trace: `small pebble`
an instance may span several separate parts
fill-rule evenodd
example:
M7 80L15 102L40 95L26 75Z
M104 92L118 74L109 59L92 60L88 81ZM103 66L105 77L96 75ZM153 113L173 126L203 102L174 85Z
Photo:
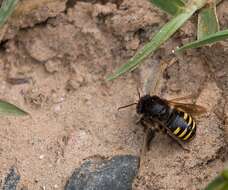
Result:
M41 161L44 157L44 155L40 155L39 158Z
M18 173L17 169L14 167L12 167L9 172L9 173L5 179L5 182L3 186L3 190L15 190L18 188L16 188L18 183L20 179L20 175Z
M54 106L54 112L56 112L56 113L60 111L61 109L61 105L57 104L59 105Z

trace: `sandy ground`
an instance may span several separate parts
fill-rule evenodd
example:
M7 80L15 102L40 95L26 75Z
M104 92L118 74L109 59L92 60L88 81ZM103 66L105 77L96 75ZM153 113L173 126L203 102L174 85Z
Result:
M158 134L151 145L151 149L147 154L134 185L134 190L192 190L201 189L221 171L227 158L226 138L227 130L225 126L228 115L228 54L227 49L228 43L224 42L199 50L190 50L180 55L171 55L171 50L177 46L194 39L196 29L190 21L184 27L151 58L147 59L144 64L133 72L112 82L107 82L105 78L119 66L127 61L150 37L162 24L168 20L168 16L154 8L147 0L78 1L68 0L24 0L19 7L6 27L0 50L0 97L17 105L29 112L32 117L1 117L0 124L0 175L2 183L10 167L15 165L21 176L19 188L35 189L62 189L73 170L81 164L85 158L95 155L100 155L109 157L122 154L128 154L139 155L143 140L143 131L135 122L137 118L134 107L118 112L117 108L122 105L137 101L137 87L143 88L150 70L154 63L161 60L169 61L174 56L178 61L165 72L159 90L159 95L165 98L171 98L194 94L196 103L205 106L209 112L197 118L198 129L196 138L185 146L191 150L190 154L184 151L174 142L162 134ZM227 28L228 22L228 2L224 2L218 7L221 28ZM27 83L18 85L14 83L14 78L27 78Z

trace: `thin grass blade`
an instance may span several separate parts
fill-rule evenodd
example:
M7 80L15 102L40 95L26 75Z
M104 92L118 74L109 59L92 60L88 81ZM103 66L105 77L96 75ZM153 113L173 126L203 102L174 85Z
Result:
M169 1L165 0L150 0L152 3L161 9L168 13L172 15L176 15L182 11L183 11L183 10L185 6L185 5L184 1L180 0L167 0Z
M212 1L211 3L206 6L206 7L201 10L198 16L198 27L197 36L198 40L210 35L211 35L219 31L219 24L216 12L216 4L215 0L214 2Z
M213 43L223 40L228 39L228 30L222 30L224 31L220 31L208 36L204 38L187 44L181 47L176 49L177 53L178 52L188 49L192 48L196 48L207 45Z
M182 25L193 13L194 12L190 13L182 13L173 18L173 19L163 26L160 31L156 34L152 40L148 43L133 57L125 64L120 67L116 72L116 73L108 78L108 80L112 80L123 74L128 71L131 70L131 71L135 69L138 65L142 61L148 56L156 50L162 44L172 36Z
M135 69L144 59L150 55L157 49L175 33L188 19L192 16L194 12L201 8L206 4L207 0L199 0L197 1L192 1L192 4L189 4L187 8L182 12L173 18L161 28L159 32L153 37L151 41L144 46L140 51L125 64L120 67L114 74L108 77L108 80L112 80L118 77L128 71L131 71Z
M3 0L0 10L0 27L4 24L10 15L11 15L15 8L19 0Z
M213 181L208 184L208 186L203 190L227 190L228 188L228 170L224 170L221 175L217 176Z
M11 115L20 116L27 115L29 114L25 111L12 104L2 100L0 100L0 114L3 115Z
M222 172L222 176L228 181L228 169L226 169ZM227 167L226 166L226 168L227 168Z
M210 183L209 184L204 190L221 190L221 188L223 188L226 184L226 182L222 176L219 176L217 177Z

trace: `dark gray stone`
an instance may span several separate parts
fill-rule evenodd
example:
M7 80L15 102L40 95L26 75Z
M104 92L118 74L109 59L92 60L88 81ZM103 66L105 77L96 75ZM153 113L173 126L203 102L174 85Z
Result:
M139 159L138 157L129 155L124 156L116 156L111 159L107 160L88 160L83 163L80 168L76 169L73 174L70 178L65 187L65 190L132 190L132 182L138 171Z
M4 185L3 186L3 190L16 190L17 185L20 179L20 176L17 171L15 167L12 167L9 172L9 173L5 179Z

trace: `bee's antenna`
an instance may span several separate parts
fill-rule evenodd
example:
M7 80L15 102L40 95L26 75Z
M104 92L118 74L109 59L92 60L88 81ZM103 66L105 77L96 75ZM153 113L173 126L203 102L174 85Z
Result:
M138 104L136 103L133 103L126 105L118 108L118 111L121 109L132 106Z
M119 107L118 110L119 111L121 109L132 106L138 104L136 103L132 103L124 106ZM140 99L141 97L139 88L137 87L138 98Z

